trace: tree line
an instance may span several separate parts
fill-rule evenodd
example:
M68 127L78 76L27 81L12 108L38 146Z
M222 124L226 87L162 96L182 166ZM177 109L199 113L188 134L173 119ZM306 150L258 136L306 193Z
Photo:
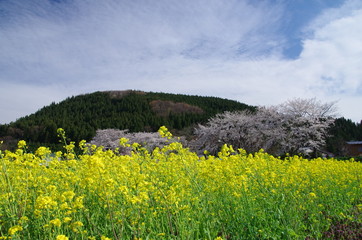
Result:
M216 115L203 124L199 124L194 129L193 138L189 139L181 139L183 144L199 154L211 154L215 155L225 144L231 145L235 148L241 148L249 152L256 152L262 149L271 154L278 156L285 156L288 154L301 154L307 157L330 156L341 156L346 155L344 147L346 139L355 140L361 139L362 135L362 128L360 124L356 124L349 120L342 118L336 119L336 110L334 102L328 103L323 103L313 98L311 99L294 99L276 106L264 107L260 107L255 111L244 110L242 111L227 111ZM150 134L141 132L133 134L114 129L98 130L96 136L91 143L108 147L113 148L119 147L119 138L125 138L129 139L131 143L144 143L147 149L154 147L162 141L157 133Z
M0 126L0 140L4 141L1 147L9 149L14 148L18 140L23 139L27 141L30 147L36 148L43 145L56 149L61 149L57 132L57 128L63 128L66 132L69 139L76 142L83 140L89 141L96 139L97 143L109 144L109 140L101 140L105 138L96 136L97 130L106 129L114 129L112 136L132 136L132 141L143 140L140 136L154 136L146 133L156 132L160 126L166 126L176 135L185 137L190 148L200 152L207 150L215 153L225 143L246 149L251 152L256 151L262 148L271 153L276 155L300 153L316 154L325 152L340 156L345 155L345 141L362 141L362 128L361 123L355 123L348 119L335 117L335 103L322 103L314 99L294 99L277 106L265 107L256 107L230 100L219 98L160 93L133 91L107 91L70 97L59 103L53 103L28 116L19 119L12 123ZM108 136L112 131L104 132L102 136ZM129 135L133 133L145 133L137 135ZM126 128L128 135L123 134Z
M14 122L0 126L0 140L4 141L3 148L7 147L16 146L16 142L21 139L25 140L35 147L42 145L55 146L58 144L57 128L63 128L66 132L69 139L77 142L83 139L89 141L95 136L97 129L127 129L131 132L141 132L139 131L152 132L157 131L160 126L164 125L175 131L182 131L195 124L205 122L211 117L218 113L226 111L243 110L247 109L251 111L255 110L255 107L234 101L215 97L206 97L177 94L131 91L109 91L107 92L100 92L70 97L59 103L53 103L28 116L23 117ZM151 102L156 100L159 101L167 101L177 103L183 103L174 106L194 106L202 109L202 113L191 111L174 111L170 110L167 116L157 114L152 109Z

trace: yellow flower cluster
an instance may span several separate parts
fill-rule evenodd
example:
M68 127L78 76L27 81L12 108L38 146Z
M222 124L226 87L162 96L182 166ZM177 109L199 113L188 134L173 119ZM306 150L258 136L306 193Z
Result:
M158 131L158 133L162 136L160 137L165 137L169 139L173 138L172 137L172 133L170 132L169 131L165 126L162 126Z
M56 238L56 240L69 240L69 238L64 235L58 235Z
M1 238L24 239L54 239L58 240L77 239L264 239L303 239L308 236L316 238L330 225L330 218L351 218L351 208L359 209L362 197L362 164L354 161L340 161L320 158L309 160L296 156L291 156L285 159L276 158L261 151L250 155L241 149L236 151L230 146L225 145L217 156L200 157L183 147L181 143L174 142L162 148L157 148L150 152L137 146L131 155L119 155L116 151L98 149L70 159L73 145L65 149L68 155L52 154L48 148L42 146L33 154L26 152L26 142L19 142L19 151L12 152L6 151L0 158L0 234ZM163 136L170 137L167 129L163 127L160 131ZM122 139L120 144L127 144L127 139Z
M23 229L23 227L18 225L14 225L16 226L12 226L8 231L9 235L11 235L11 236L15 234L19 231L22 231Z

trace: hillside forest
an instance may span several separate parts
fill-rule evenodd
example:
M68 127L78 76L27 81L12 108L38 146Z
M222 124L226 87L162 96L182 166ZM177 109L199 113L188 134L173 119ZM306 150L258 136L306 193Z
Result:
M1 149L15 149L19 140L26 140L31 151L40 146L48 146L54 150L62 149L57 132L58 127L64 129L69 141L78 142L82 140L91 141L95 136L98 129L110 129L127 130L131 132L156 132L160 126L166 126L175 135L190 139L195 138L194 129L200 124L205 124L211 118L218 114L226 112L245 111L252 113L256 111L256 107L235 101L214 97L193 96L178 94L159 93L128 90L126 91L112 91L98 92L70 97L59 103L53 103L28 116L23 117L9 124L0 125L0 141L3 141ZM337 156L344 156L345 141L362 141L362 128L361 123L356 123L342 117L334 119L334 123L329 127L325 140L325 151Z
M215 97L205 97L176 94L145 92L128 90L126 91L114 91L98 92L70 97L59 103L54 103L44 107L35 113L21 118L9 124L0 125L0 139L4 142L2 148L10 148L16 146L17 141L21 139L26 140L31 148L43 145L49 146L55 148L59 147L59 138L57 135L57 129L62 128L66 131L67 137L73 141L78 142L82 140L90 141L98 129L127 129L131 132L154 132L158 130L160 126L164 125L173 131L187 136L195 124L205 122L214 115L225 111L246 110L254 111L255 107L234 101Z

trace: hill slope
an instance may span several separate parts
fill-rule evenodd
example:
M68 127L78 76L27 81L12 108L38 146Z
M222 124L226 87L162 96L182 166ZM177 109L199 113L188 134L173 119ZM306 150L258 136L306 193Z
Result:
M158 93L127 90L128 91L110 91L100 92L70 97L63 101L57 104L53 103L28 116L21 118L14 122L6 125L0 125L0 140L3 139L6 144L16 143L19 139L23 139L32 144L38 145L43 144L48 146L51 144L57 144L59 139L56 133L56 129L62 127L66 132L68 137L72 140L77 142L83 139L89 140L94 136L97 129L115 128L118 129L128 129L133 132L140 131L156 131L160 126L164 125L171 129L180 130L192 126L193 124L203 122L214 115L226 111L243 110L248 109L254 111L255 107L234 101L215 97L206 97L177 94Z

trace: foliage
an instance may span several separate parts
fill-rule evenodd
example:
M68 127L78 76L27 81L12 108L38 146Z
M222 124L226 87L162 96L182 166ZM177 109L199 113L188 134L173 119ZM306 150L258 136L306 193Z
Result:
M226 112L210 119L206 125L199 125L196 131L197 138L194 144L198 149L205 150L209 150L213 153L219 150L222 145L227 143L237 147L243 148L250 152L254 152L263 149L272 154L279 155L289 153L293 154L302 153L306 150L313 151L319 151L324 147L328 129L333 124L334 120L331 116L333 108L331 104L322 104L313 99L308 99L304 100L296 99L287 102L278 106L266 107L261 107L255 112L244 111L238 112Z
M330 137L328 138L327 139L327 147L328 151L335 153L338 156L344 156L346 155L345 148L345 142L348 141L362 141L362 122L360 123L355 123L348 119L342 118L338 118L330 129L329 132Z
M41 109L34 114L21 118L10 124L0 125L0 140L4 141L0 149L10 149L15 150L17 142L21 139L27 140L29 151L34 151L39 147L45 145L55 151L61 150L63 146L59 144L56 132L57 128L62 127L67 131L69 138L75 141L85 140L89 141L96 136L96 131L102 129L129 129L128 133L143 132L155 132L162 125L166 125L175 135L185 136L188 141L194 139L193 130L199 124L206 127L208 120L218 114L228 111L244 111L250 116L257 108L234 101L212 97L188 96L188 95L145 92L135 91L109 91L107 92L97 92L68 98L60 103L54 103ZM326 112L335 117L334 103L322 103L314 99L295 99L286 103L282 112L277 115L270 109L273 119L267 119L263 122L258 123L259 132L255 128L257 123L249 122L253 127L245 130L245 134L253 133L258 137L252 141L234 138L227 141L218 141L217 135L213 136L216 141L210 142L207 148L215 153L226 142L232 143L236 146L242 146L248 150L257 151L262 147L270 152L279 154L283 148L281 143L285 143L290 146L295 146L292 138L288 137L280 140L281 136L274 135L278 141L270 138L270 134L276 134L278 128L273 128L274 125L280 127L281 123L290 124L284 119L280 122L280 114L293 116L293 112L305 117L318 116L324 118ZM353 123L350 119L338 118L325 135L327 151L337 156L345 156L345 142L353 140L362 141L362 123ZM201 148L207 138L203 135L200 141L190 141L189 146L193 149ZM296 136L299 127L294 125L292 136ZM284 148L288 152L298 152L297 148ZM264 138L263 144L257 139ZM301 122L301 126L310 124ZM309 128L310 132L314 132L314 128ZM313 112L313 107L320 112ZM318 126L313 123L311 126ZM302 119L299 115L298 119ZM310 146L310 142L306 145Z
M235 152L231 146L224 145L217 156L199 157L176 141L150 151L134 143L131 155L121 155L116 151L104 151L101 147L87 146L83 140L80 144L83 153L79 155L74 154L75 143L65 141L65 151L53 153L46 147L39 147L35 153L28 153L26 141L20 141L15 152L8 151L0 152L0 236L4 239L101 239L273 239L321 239L336 219L340 222L361 222L355 218L352 211L361 211L362 164L352 161L337 161L333 159L318 159L307 160L295 155L282 160L261 151L254 154L247 154L242 148ZM67 139L61 128L58 132L62 139ZM160 132L167 137L171 137L163 127ZM121 144L127 144L124 138Z
M160 126L164 125L171 129L181 130L196 123L205 122L209 118L217 113L225 111L249 109L255 109L252 107L235 101L213 97L190 96L186 95L132 91L110 91L106 92L99 92L71 97L57 104L54 103L41 109L34 114L21 118L14 122L7 125L0 125L0 139L6 140L6 144L15 143L20 139L24 139L32 145L38 146L44 144L49 145L58 143L58 139L56 133L57 128L62 128L66 130L71 140L78 141L84 139L88 141L94 137L97 129L127 129L131 132L139 132L144 131L149 132L156 131ZM159 112L159 104L167 107L166 111ZM163 105L160 103L168 103Z

